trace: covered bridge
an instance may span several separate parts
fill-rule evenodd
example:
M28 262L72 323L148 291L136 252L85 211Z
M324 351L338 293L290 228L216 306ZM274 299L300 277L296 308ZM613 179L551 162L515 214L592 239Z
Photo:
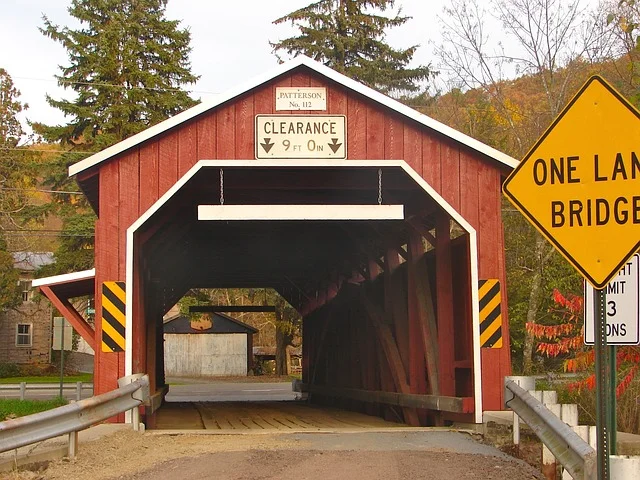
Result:
M40 282L44 292L91 345L96 345L94 386L97 394L116 388L118 376L141 372L149 373L155 406L146 410L148 424L153 425L153 411L165 392L162 315L192 287L273 287L303 315L303 381L315 401L327 401L381 415L389 415L389 402L401 406L402 417L410 424L437 424L447 420L481 421L482 409L502 409L502 381L510 368L500 183L516 164L516 160L305 57L300 57L207 103L202 103L70 167L98 216L96 227L95 275L90 282L96 293L96 310L105 320L89 326L68 302L67 294L79 292L74 275ZM76 279L86 288L87 272L79 273Z

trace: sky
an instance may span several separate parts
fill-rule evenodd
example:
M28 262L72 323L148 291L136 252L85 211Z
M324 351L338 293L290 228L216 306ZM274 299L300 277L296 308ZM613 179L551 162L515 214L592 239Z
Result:
M272 53L268 42L289 37L295 31L288 25L272 26L272 21L311 3L311 0L169 0L166 12L166 18L181 20L181 27L190 29L192 50L190 58L193 73L202 77L192 87L192 96L206 101L214 96L264 73L277 66L277 59ZM46 15L52 23L77 29L78 23L66 12L71 0L0 0L3 8L0 18L0 67L6 69L21 93L20 100L30 106L20 119L25 125L25 118L47 124L65 124L64 116L46 103L46 94L56 99L73 97L73 92L58 87L53 76L59 72L58 65L69 65L66 50L58 43L46 37L37 29L43 25L42 16ZM414 58L414 65L431 63L434 59L429 42L437 39L437 15L441 13L445 0L396 0L396 8L401 5L403 14L414 18L403 26L389 30L387 40L395 47L406 47L417 44L421 45Z

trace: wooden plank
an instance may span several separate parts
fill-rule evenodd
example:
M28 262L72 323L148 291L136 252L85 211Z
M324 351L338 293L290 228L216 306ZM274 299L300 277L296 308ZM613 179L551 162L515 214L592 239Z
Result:
M442 197L442 189L441 172L442 168L441 163L441 140L432 133L424 132L423 134L422 149L422 175L429 185L432 186Z
M178 178L180 178L197 162L197 126L195 122L189 120L189 122L181 124L177 131L178 135Z
M432 333L429 328L429 323L424 323L425 313L421 311L424 307L419 298L418 283L415 263L418 262L423 253L421 238L415 234L409 234L408 246L409 258L407 262L407 289L409 352L408 360L409 364L409 373L410 393L415 394L427 394L427 388L426 376L428 370L431 393L439 395L439 371L438 364L433 360L435 356ZM421 424L426 423L426 411L418 411Z
M403 142L404 146L404 156L399 158L403 158L411 168L415 170L419 175L423 176L423 138L419 129L412 122L405 122L403 132L404 138Z
M177 163L178 136L176 132L171 132L162 137L158 140L159 158L159 180L158 193L160 197L176 183L178 176L178 161Z
M347 144L348 142L347 154L349 159L353 159L362 160L367 159L367 107L363 102L352 96L347 97Z
M140 184L139 157L137 149L121 158L117 163L119 171L118 177L119 181L118 193L119 197L118 203L119 207L115 210L110 210L109 215L116 213L119 215L118 229L119 230L117 239L119 246L117 278L109 279L114 280L124 281L126 277L126 231L129 226L139 218L139 198Z
M369 320L372 324L378 340L384 352L397 391L404 393L410 393L410 389L409 385L406 381L407 375L401 360L399 352L390 330L383 322L383 315L378 311L377 307L370 302L365 295L361 293L360 299ZM405 410L405 420L409 425L420 425L419 419L416 412L412 410Z
M403 393L379 391L374 391L358 389L311 385L303 384L301 389L305 392L320 394L326 396L331 396L349 398L363 402L378 403L410 408L425 409L436 411L464 413L469 413L473 412L474 405L472 397L457 397L438 395L420 395Z
M216 159L232 159L237 158L235 154L235 103L221 107L216 113L217 124L216 139Z
M384 158L393 160L404 159L404 124L401 118L394 115L387 113L384 120ZM383 180L383 190L384 188L384 178Z
M479 210L480 206L479 197L479 178L478 174L479 160L463 149L460 154L460 183L462 187L460 190L460 212L467 222L469 222L476 230L479 226Z
M456 369L456 395L473 395L473 385L471 373L473 369L473 329L471 295L471 268L469 258L469 235L464 235L452 241L452 265L454 289L454 306L455 356L454 369ZM470 372L461 372L466 369Z
M439 364L440 395L455 396L455 375L453 366L454 360L454 332L452 262L452 250L450 236L450 220L446 212L439 212L436 221L436 277L437 333Z
M140 157L139 178L140 190L139 194L140 212L144 212L154 204L159 197L158 190L159 180L158 147L159 143L154 141L143 144L140 149Z
M272 84L270 83L258 89L256 89L253 95L254 107L254 115L263 114L271 114L274 112L275 104L275 91ZM253 156L250 158L254 158Z
M235 146L236 158L249 160L255 158L254 141L255 143L254 126L255 117L254 112L254 100L252 96L246 95L239 99L236 104L235 113Z
M399 263L398 253L392 249L387 249L385 257L385 274L384 278L385 296L385 310L389 309L393 322L398 348L405 371L409 372L409 333L407 303L407 297L402 276L402 272L397 270Z
M440 374L437 335L436 317L431 293L431 289L428 271L420 260L424 252L420 237L411 231L409 243L410 259L408 263L409 278L413 280L413 287L409 292L410 297L414 297L416 302L417 318L419 323L418 334L422 336L430 392L435 395L440 395Z
M132 295L133 305L130 306L132 314L132 323L131 330L129 334L132 335L132 372L145 372L149 371L146 361L146 350L145 323L147 320L146 298L145 291L148 288L143 280L142 255L138 255L134 258L133 281L133 285L128 288L133 288ZM139 247L140 244L138 240L135 251L140 252Z
M463 187L460 183L460 159L458 146L448 142L441 143L441 189L440 194L455 210L460 211L460 191Z
M367 106L366 129L366 154L368 159L383 159L385 151L384 143L385 143L384 125L385 121L385 115L376 107L370 104Z
M348 115L348 98L345 90L335 84L331 84L328 89L328 110L331 115ZM347 142L349 138L349 131L347 128ZM348 148L346 153L349 153Z
M197 147L197 159L216 159L217 119L214 111L206 114L199 118L196 123ZM249 158L253 158L252 154Z

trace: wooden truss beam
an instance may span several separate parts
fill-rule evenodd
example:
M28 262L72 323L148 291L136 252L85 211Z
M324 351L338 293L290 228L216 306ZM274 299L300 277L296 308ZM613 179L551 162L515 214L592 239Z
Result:
M300 388L303 392L316 393L320 395L333 397L346 398L363 402L386 404L408 408L460 413L472 413L474 410L474 401L473 397L459 397L428 395L411 394L382 391L376 391L360 389L332 387L323 385L301 384Z

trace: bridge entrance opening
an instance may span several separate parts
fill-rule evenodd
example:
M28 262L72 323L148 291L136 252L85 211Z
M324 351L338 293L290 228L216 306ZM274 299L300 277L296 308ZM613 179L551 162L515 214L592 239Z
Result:
M337 406L415 425L439 424L456 419L475 421L481 405L477 299L476 236L470 225L403 161L354 161L340 162L296 161L282 162L200 161L127 231L127 273L127 328L126 373L149 372L154 400L147 409L148 423L153 426L154 413L168 392L165 374L163 315L192 288L273 288L302 316L302 378L299 389L315 403Z

